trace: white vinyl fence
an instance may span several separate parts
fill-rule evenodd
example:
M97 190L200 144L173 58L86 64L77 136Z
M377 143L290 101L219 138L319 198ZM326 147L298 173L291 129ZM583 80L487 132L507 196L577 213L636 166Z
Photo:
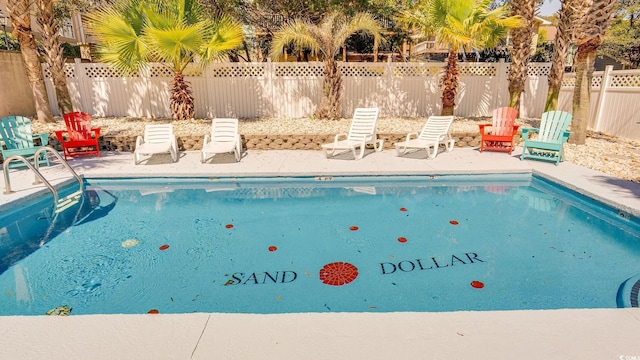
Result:
M185 79L191 83L196 103L196 118L230 117L247 118L268 117L304 118L312 115L320 99L320 89L324 68L321 62L301 63L215 63L204 70L189 68ZM344 62L339 64L343 77L342 115L349 118L356 107L379 106L382 117L409 117L439 115L441 108L441 93L437 82L445 63L360 63ZM66 65L65 71L75 110L88 112L96 116L120 116L170 118L169 94L172 72L160 64L152 64L150 68L132 76L123 76L102 63L76 63ZM607 71L596 72L593 79L590 128L630 138L640 138L640 123L636 114L640 109L640 71ZM489 116L494 108L508 105L508 63L493 63L460 63L460 85L456 101L455 114L459 116ZM525 91L521 100L520 117L540 117L544 109L548 86L549 63L530 63ZM566 73L559 101L559 109L571 111L574 75ZM59 115L53 86L47 66L42 65L53 114Z

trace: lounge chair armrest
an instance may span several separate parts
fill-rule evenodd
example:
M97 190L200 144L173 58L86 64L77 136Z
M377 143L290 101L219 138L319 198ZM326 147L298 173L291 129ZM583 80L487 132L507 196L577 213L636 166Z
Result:
M41 133L39 134L34 134L32 135L34 139L36 138L40 138L41 144L43 146L49 145L48 144L49 133Z
M538 133L539 131L539 129L537 128L522 128L522 135L523 139L528 139L529 135L529 132L534 133Z
M571 134L571 132L569 131L564 131L563 136L563 142L567 142L569 137Z
M211 142L211 136L209 134L205 134L204 138L203 145L207 144Z
M485 127L490 127L493 125L489 123L484 123L482 124L478 124L479 128L479 131L481 135L484 135L485 133Z
M345 139L347 138L347 134L346 133L343 133L335 135L334 142L336 142L337 143L340 139L340 137L344 137Z
M413 136L416 138L418 137L418 133L417 132L413 132L408 134L407 135L405 140L407 141L411 140L412 135Z
M101 128L97 127L99 128L92 128L91 130L93 133L94 131L95 137L97 140L100 136Z
M144 140L142 136L137 136L136 141L136 149L145 142L144 141Z
M513 133L516 133L520 127L520 125L514 124L513 127Z

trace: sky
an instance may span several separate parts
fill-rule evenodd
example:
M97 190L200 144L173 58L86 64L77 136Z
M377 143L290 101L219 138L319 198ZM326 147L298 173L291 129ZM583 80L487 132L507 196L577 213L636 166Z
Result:
M555 13L559 10L561 5L560 0L543 0L543 3L540 8L539 15L545 16L549 16L554 14Z

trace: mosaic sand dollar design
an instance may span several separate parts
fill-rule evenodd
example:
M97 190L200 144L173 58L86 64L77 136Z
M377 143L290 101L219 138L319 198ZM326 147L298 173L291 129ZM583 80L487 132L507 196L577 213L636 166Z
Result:
M319 277L322 282L327 285L337 286L341 286L349 283L355 280L358 275L358 271L357 267L349 263L343 262L334 262L325 265L319 272Z

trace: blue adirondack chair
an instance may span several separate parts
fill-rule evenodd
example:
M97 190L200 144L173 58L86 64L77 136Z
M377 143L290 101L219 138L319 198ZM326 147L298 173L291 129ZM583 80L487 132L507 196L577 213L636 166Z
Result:
M8 116L0 119L0 143L3 160L14 155L20 155L28 158L33 156L38 149L48 144L48 134L32 134L31 126L31 122L29 118L21 116ZM49 164L48 155L44 152L39 155L38 165ZM9 167L18 166L25 166L20 162L13 162ZM34 138L40 138L41 145L34 145Z
M572 118L572 114L562 111L550 111L542 114L540 128L522 128L522 135L524 142L521 159L530 158L555 162L556 167L563 159L563 145L568 139L571 133L567 130ZM530 139L531 133L538 133L537 139Z

